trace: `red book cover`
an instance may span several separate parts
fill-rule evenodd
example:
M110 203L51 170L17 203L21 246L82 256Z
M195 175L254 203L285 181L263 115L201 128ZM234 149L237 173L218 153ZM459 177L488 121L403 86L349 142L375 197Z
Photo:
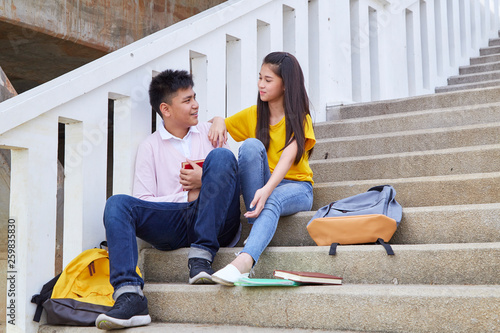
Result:
M193 169L193 168L189 162L183 162L181 166L184 169ZM203 166L204 160L205 159L202 159L193 161L194 162L201 167Z
M182 162L181 167L183 169L193 169L192 165L190 163L186 161L187 162ZM201 167L203 166L204 160L205 159L199 159L201 160L196 160L192 161L194 162ZM185 191L187 190L182 190Z

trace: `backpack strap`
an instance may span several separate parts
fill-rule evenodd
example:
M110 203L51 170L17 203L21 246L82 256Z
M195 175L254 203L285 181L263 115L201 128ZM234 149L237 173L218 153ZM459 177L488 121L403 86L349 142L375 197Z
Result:
M395 255L391 246L390 245L390 244L383 242L385 241L381 238L380 238L374 243L379 244L381 244L385 249L388 255ZM330 255L336 255L336 250L339 243L332 243L330 247L329 254Z
M394 255L394 253L390 244L383 242L385 241L381 238L378 238L376 242L377 244L381 244L385 249L388 255Z
M330 247L329 255L336 255L336 250L339 243L332 243Z
M61 274L58 274L58 275L45 284L44 284L40 293L32 296L31 303L37 304L37 306L33 321L38 322L40 321L41 316L43 309L43 303L51 297L53 289Z

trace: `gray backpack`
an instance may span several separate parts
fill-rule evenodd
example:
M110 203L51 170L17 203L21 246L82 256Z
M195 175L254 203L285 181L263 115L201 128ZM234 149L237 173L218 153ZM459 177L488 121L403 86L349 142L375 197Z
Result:
M348 197L331 203L319 209L307 225L308 232L317 245L330 245L330 254L335 255L337 244L360 244L373 242L382 244L390 256L394 254L388 242L394 233L402 218L402 207L395 199L396 191L391 185L382 185L370 188L367 192Z

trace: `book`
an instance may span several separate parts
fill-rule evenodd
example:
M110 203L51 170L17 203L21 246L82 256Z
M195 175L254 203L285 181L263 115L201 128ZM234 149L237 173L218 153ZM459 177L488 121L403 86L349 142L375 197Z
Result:
M184 169L188 169L192 170L193 169L192 165L188 162L186 161L181 163L181 168ZM204 159L199 159L201 160L194 160L193 162L197 164L198 166L202 167L204 162ZM183 191L188 191L184 189L183 189Z
M235 282L234 281L234 285L241 286L263 287L264 286L298 286L302 284L300 283L285 279L269 279L249 278L242 278Z
M278 270L273 271L273 276L280 278L302 283L321 284L333 284L338 285L342 284L342 277L322 273L314 272L302 272L294 271Z
M183 169L193 169L193 168L190 163L186 161L187 162L182 162L181 167ZM196 160L192 161L194 162L201 167L203 166L204 160L205 159L199 159L201 160Z

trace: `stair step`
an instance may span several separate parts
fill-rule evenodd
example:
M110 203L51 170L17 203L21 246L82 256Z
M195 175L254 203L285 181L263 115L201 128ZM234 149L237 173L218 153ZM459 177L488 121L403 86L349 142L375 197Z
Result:
M383 179L451 175L474 173L483 173L500 171L500 144L479 146L454 148L449 149L371 156L338 158L309 161L313 171L315 182L329 182L355 180Z
M500 46L500 38L493 38L489 40L488 46Z
M480 91L486 88L496 87L500 86L500 80L490 80L492 81L488 81L475 83L457 84L448 86L438 87L435 90L436 93L463 92L464 91L471 90L475 92Z
M489 81L500 80L500 71L488 71L490 72L478 73L466 74L455 76L448 78L448 84L451 85L459 84L476 83L480 83Z
M323 159L391 154L408 152L432 150L455 148L465 146L472 146L496 144L500 142L500 122L495 123L470 125L445 128L429 129L366 135L351 137L346 137L317 140L311 159Z
M406 98L383 101L365 103L361 103L339 106L327 106L327 110L328 120L334 120L367 117L380 115L402 113L417 111L435 110L441 108L447 108L500 102L500 87L493 87L475 91L470 91L452 92L441 94L424 95Z
M500 54L500 46L492 46L490 47L480 48L480 55L483 56L491 55L496 54Z
M487 72L496 71L500 70L500 62L491 62L493 63L480 64L476 65L464 66L460 67L459 71L460 75L468 74L481 73Z
M316 140L328 138L343 137L406 131L470 125L485 123L500 122L500 103L492 103L490 104L483 104L464 107L462 106L448 108L383 115L348 119L318 123L314 125Z
M404 207L417 207L440 206L496 203L500 202L500 172L489 173L424 177L420 177L400 179L389 179L354 181L319 183L315 183L313 191L314 195L314 201L312 210L316 210L325 205L333 201L367 191L370 187L385 184L390 184L396 189L398 197L397 201Z
M275 269L299 271L316 271L343 277L345 284L439 284L443 285L458 284L476 285L487 284L499 284L500 260L500 243L457 243L453 244L437 244L391 245L396 255L388 256L381 245L349 245L339 246L335 256L328 255L329 246L269 247L264 251L258 263L254 268L254 278L272 278L272 274ZM189 249L185 248L173 251L161 251L154 249L143 249L143 272L147 283L187 283L188 279L187 257ZM214 270L218 270L233 260L236 253L243 248L221 248L217 254L213 263Z
M169 322L221 323L225 325L246 325L294 328L315 328L329 330L341 330L383 332L493 332L498 330L500 307L500 286L422 286L376 285L309 286L287 288L267 287L259 288L249 287L198 286L159 284L148 284L144 289L150 303L150 312L154 320Z
M328 331L316 329L283 328L269 327L258 327L235 325L222 325L199 323L201 324L181 323L168 323L154 322L148 326L129 328L123 331L129 333L162 333L166 332L185 333L214 333L212 332L223 333L247 332L258 333L320 333L325 332L334 333L348 333L353 331ZM97 333L96 327L55 326L57 325L41 325L37 333Z
M435 244L497 242L500 238L500 203L487 204L442 206L418 207L403 207L403 215L398 229L390 240L390 244ZM312 246L316 245L308 233L306 226L317 211L307 211L280 218L277 230L269 246ZM237 246L242 247L243 241L250 233L251 226L243 217L242 222L242 234ZM398 194L395 200L400 200Z
M491 55L475 57L470 58L470 64L473 65L483 64L492 62L496 62L500 61L500 54L494 54L492 55Z

